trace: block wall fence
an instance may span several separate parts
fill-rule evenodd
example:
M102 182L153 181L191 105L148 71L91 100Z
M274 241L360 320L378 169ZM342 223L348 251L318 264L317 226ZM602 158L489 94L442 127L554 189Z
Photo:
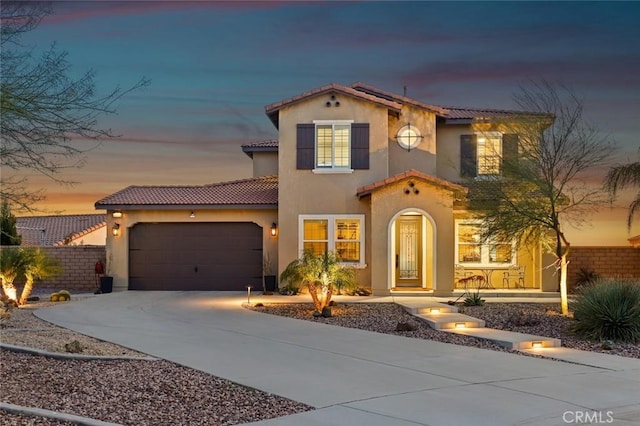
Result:
M570 262L568 266L568 287L570 292L574 288L581 268L594 272L603 277L613 277L636 278L640 280L640 248L626 247L571 247L569 258Z
M38 293L38 289L64 289L68 290L72 293L85 293L89 292L93 293L96 289L95 263L99 260L106 266L106 250L105 246L96 246L80 245L78 246L46 247L40 247L47 255L59 261L63 272L56 277L37 281L34 287L34 293ZM20 291L23 283L23 279L18 279L14 282Z

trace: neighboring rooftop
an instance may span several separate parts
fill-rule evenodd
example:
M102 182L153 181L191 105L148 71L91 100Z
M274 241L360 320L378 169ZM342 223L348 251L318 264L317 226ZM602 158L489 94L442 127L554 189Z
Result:
M276 139L272 139L274 140L259 141L248 143L241 146L243 152L251 158L253 158L253 152L278 152L278 147L279 141Z
M82 215L68 215L46 216L20 217L16 217L16 226L18 234L22 237L22 246L62 246L76 243L88 234L96 231L102 228L106 227L106 214L84 214Z
M94 206L98 209L131 209L141 206L156 206L167 209L209 207L222 206L227 207L234 206L273 207L277 206L278 196L278 183L277 176L267 176L196 186L131 186L99 200Z

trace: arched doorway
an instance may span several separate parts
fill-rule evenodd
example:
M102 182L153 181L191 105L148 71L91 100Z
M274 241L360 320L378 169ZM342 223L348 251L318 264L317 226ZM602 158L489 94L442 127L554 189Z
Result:
M389 283L390 289L403 290L433 290L436 286L436 254L435 245L436 229L434 220L428 213L423 210L415 208L408 208L396 213L389 223L388 244L389 260Z

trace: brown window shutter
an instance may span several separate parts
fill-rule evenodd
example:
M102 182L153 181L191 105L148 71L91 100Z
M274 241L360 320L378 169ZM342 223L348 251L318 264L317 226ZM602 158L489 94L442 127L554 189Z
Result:
M460 156L460 171L461 177L468 178L472 178L477 176L477 136L468 134L466 135L461 135Z
M517 134L503 134L502 139L502 161L503 167L502 169L503 175L508 177L514 173L512 173L515 167L518 167L518 143L519 139Z
M315 165L315 124L297 124L297 162L296 160L297 169L313 169Z
M353 123L351 126L351 169L369 169L369 140L370 134L369 123Z

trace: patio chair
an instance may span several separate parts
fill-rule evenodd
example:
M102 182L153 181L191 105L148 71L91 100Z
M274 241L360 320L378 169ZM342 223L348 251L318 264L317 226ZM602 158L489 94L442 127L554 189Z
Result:
M516 282L514 288L525 288L525 266L519 265L511 267L503 273L503 287L510 288L510 282L512 281Z
M458 288L465 288L463 282L460 281L474 274L473 273L473 272L464 268L462 265L456 264L455 267L455 274L454 278L455 282L455 287Z

